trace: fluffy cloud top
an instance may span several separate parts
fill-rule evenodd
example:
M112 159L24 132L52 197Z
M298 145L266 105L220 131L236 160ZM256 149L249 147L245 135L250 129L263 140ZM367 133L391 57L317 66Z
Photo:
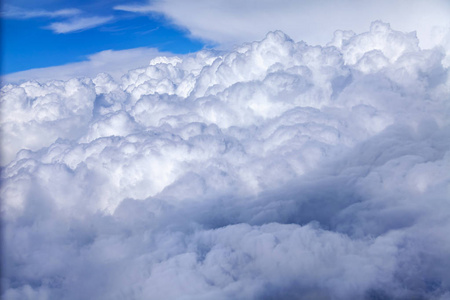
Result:
M229 52L203 51L184 57L157 57L146 67L130 71L118 81L105 74L90 78L5 85L2 89L2 200L3 244L2 295L4 299L413 299L450 299L450 240L447 235L450 230L450 84L445 47L422 51L415 35L392 30L388 24L374 22L369 31L359 35L338 30L329 46L321 47L294 41L280 31L271 32L261 41L244 44Z

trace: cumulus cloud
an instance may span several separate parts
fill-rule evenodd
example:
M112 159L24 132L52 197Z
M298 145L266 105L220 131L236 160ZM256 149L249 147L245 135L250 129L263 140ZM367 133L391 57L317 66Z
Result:
M349 30L365 31L368 25L368 20L382 20L390 23L397 29L408 32L417 31L422 47L431 47L441 42L439 31L450 26L449 16L450 12L450 3L445 0L433 0L425 2L418 0L406 0L392 1L387 0L373 1L342 0L338 2L329 0L317 1L301 1L283 0L279 1L261 0L242 1L238 0L220 1L199 0L189 4L182 0L162 0L160 1L151 1L146 5L118 5L115 9L141 13L151 12L163 14L175 23L188 29L193 36L227 46L246 41L257 39L275 26L297 40L303 40L311 44L319 44L324 45L337 28Z
M162 56L152 59L147 66L130 71L118 80L104 73L91 78L8 84L2 87L2 174L3 270L2 296L6 299L408 299L446 299L450 297L449 233L450 149L450 83L445 46L423 51L415 34L399 32L382 22L373 22L368 32L358 34L338 30L328 46L313 46L293 40L280 31L270 32L261 41L245 43L228 52L205 50L184 57Z

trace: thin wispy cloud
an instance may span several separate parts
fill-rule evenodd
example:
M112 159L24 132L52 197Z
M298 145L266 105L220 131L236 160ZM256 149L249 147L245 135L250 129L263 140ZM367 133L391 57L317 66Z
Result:
M148 5L118 5L113 7L114 10L125 11L129 12L142 13L146 13L154 11L154 9L152 6Z
M50 25L43 27L46 29L51 29L54 33L61 34L82 31L96 27L114 20L114 16L84 16L87 14L78 8L69 8L52 11L46 10L29 10L10 5L5 5L5 9L1 13L1 17L11 19L21 19L44 18L52 19L57 22L50 23Z
M13 19L27 19L43 17L48 18L69 17L81 14L83 12L79 9L75 8L70 8L53 11L43 10L29 10L23 9L19 7L9 5L5 5L4 9L1 13L1 17Z
M100 26L113 20L114 18L111 16L106 17L102 17L94 16L96 17L91 17L73 18L63 22L56 22L51 24L46 28L51 30L56 33L62 34L81 31L89 29Z

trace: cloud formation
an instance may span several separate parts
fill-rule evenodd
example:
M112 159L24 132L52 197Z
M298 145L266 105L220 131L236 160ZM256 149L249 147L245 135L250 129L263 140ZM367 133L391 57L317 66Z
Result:
M66 21L62 22L55 22L50 24L47 28L50 29L56 33L61 34L79 31L85 30L96 27L100 25L104 24L113 20L112 16L103 17L95 16L93 17L72 18Z
M64 17L68 17L80 14L82 11L78 9L74 8L63 9L54 11L42 10L27 10L17 7L11 5L5 4L3 10L2 8L1 16L5 18L24 19L37 18L42 17L51 18Z
M54 11L42 10L29 10L7 4L6 4L1 12L1 16L5 18L18 19L45 18L56 19L61 21L51 23L43 28L49 29L58 34L63 34L81 31L97 27L112 21L115 17L111 16L87 16L82 10L75 8L62 9Z
M419 0L407 0L391 1L387 0L373 1L344 0L338 2L329 0L313 1L304 1L282 0L278 1L262 0L254 0L242 1L238 0L218 1L201 0L191 3L181 0L162 0L160 1L148 1L148 5L118 5L115 9L141 13L161 13L177 25L187 28L194 37L200 38L227 46L256 39L275 28L283 31L296 40L303 40L310 44L326 44L336 28L354 30L358 33L365 31L371 20L382 20L390 23L399 30L406 31L416 31L420 39L421 46L428 48L440 43L442 37L440 33L444 28L449 28L450 3L445 0L431 0L426 2Z
M58 66L32 69L9 74L5 75L1 77L3 83L20 83L31 80L43 83L54 80L56 76L59 80L68 80L79 77L95 77L98 73L106 72L116 80L120 80L121 77L130 70L138 68L147 65L152 58L163 55L171 56L171 53L161 52L154 48L141 47L124 50L105 50L88 56L86 61L79 62Z
M261 41L246 43L228 52L205 50L183 57L156 57L146 67L129 71L119 81L104 73L91 78L8 84L2 87L2 172L3 272L3 299L418 299L450 299L449 231L450 153L450 80L446 64L448 48L421 49L416 35L395 31L383 22L373 22L368 32L357 34L338 30L328 46L311 46L303 42L296 42L280 31L271 32Z

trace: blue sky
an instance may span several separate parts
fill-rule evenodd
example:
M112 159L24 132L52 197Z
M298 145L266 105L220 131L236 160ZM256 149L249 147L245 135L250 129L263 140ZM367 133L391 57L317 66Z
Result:
M114 0L104 1L64 1L46 0L42 1L6 0L2 8L2 74L6 74L36 68L41 68L86 60L87 55L109 49L120 50L141 47L154 47L161 51L183 54L200 50L205 46L199 39L189 38L189 32L185 29L173 25L161 14L141 14L114 9L115 5L123 4L123 1Z

